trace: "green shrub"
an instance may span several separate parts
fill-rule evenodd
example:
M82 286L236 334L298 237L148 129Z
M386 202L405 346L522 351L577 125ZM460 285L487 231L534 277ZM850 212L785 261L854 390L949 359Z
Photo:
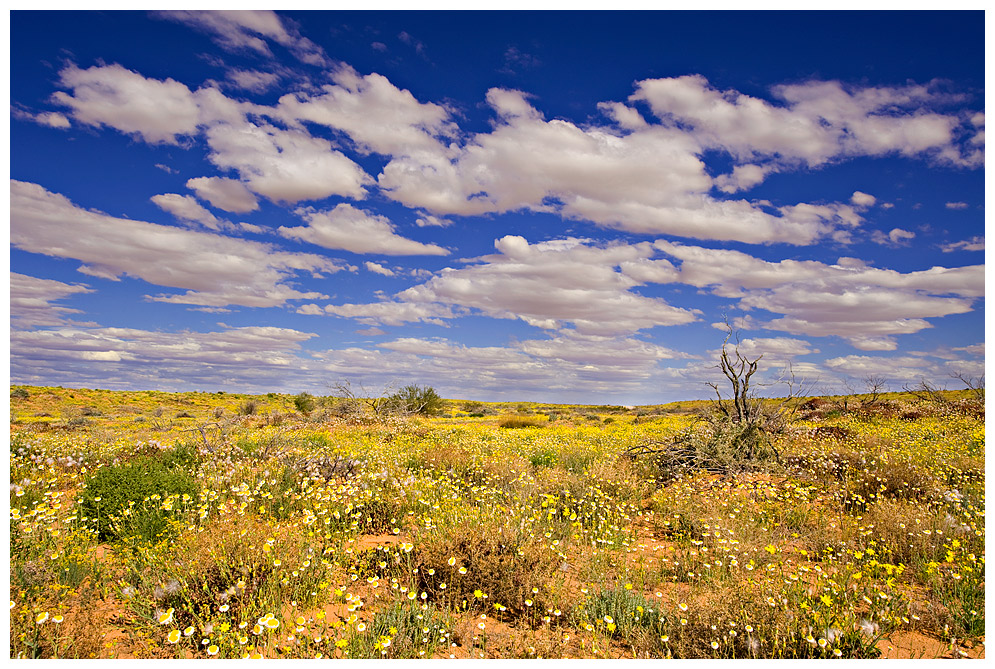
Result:
M444 405L444 401L432 387L424 386L408 385L387 398L388 406L402 413L411 414L417 414L434 415L440 412Z
M315 409L315 400L313 396L306 392L302 392L293 397L293 403L297 411L306 417Z
M22 387L18 387L12 389L10 393L10 399L27 399L29 396L28 390Z
M238 411L240 415L253 415L257 412L259 407L259 403L256 400L250 399L243 402L240 406Z
M577 445L562 450L557 459L565 471L577 473L582 473L587 469L590 464L594 462L597 456L596 451Z
M874 465L857 472L850 482L854 491L866 500L887 499L906 500L924 502L935 499L938 495L935 484L926 471L909 462L898 460L896 461L879 461Z
M181 469L193 473L199 466L201 461L201 457L197 449L194 445L188 443L184 444L177 443L172 450L167 451L158 456L159 461L168 469Z
M260 501L260 508L266 508L264 512L282 520L288 518L301 509L302 500L304 491L303 484L304 474L292 466L285 466L276 472L256 473L254 483L257 487L263 484L268 480L271 486L269 494Z
M125 464L103 467L88 482L80 498L80 517L89 518L101 541L125 541L135 539L150 543L172 535L170 523L188 504L195 501L200 488L191 474L177 465L187 457L183 453L163 458L139 457ZM172 504L166 501L173 497Z
M630 590L616 587L604 589L590 596L575 609L574 616L580 624L592 624L597 629L608 636L626 638L640 630L652 630L661 626L663 621L659 606L651 603L641 595Z
M547 467L553 467L557 461L557 456L555 452L551 450L544 450L532 454L528 459L534 468Z
M348 647L349 658L431 658L436 651L447 646L446 642L451 636L452 623L448 615L431 604L424 606L418 603L400 599L389 607L376 613L366 631L353 636Z

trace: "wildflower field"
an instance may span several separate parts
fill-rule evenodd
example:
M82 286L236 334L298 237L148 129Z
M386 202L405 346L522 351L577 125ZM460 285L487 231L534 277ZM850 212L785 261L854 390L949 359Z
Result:
M75 658L451 658L843 658L984 656L985 474L983 405L952 393L941 403L893 394L874 402L800 401L795 418L774 445L776 456L751 467L688 465L668 455L671 445L706 450L715 438L695 413L704 403L629 408L447 401L435 416L388 417L365 413L329 398L203 393L134 392L13 386L10 404L10 657Z

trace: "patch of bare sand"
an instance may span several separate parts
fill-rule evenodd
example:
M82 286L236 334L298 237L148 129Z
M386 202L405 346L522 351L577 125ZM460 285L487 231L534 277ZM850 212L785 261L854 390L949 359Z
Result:
M953 644L913 631L898 631L891 634L889 638L883 639L876 644L881 651L881 658L888 659L943 659L960 658L983 659L985 655L984 638L978 642L968 641Z
M347 542L346 546L354 552L360 552L366 550L374 549L380 546L391 546L399 544L404 540L400 535L388 534L380 535L363 535Z

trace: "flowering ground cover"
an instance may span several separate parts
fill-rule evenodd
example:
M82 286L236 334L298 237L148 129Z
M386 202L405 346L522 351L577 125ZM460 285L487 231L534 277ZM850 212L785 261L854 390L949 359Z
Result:
M320 399L304 416L289 396L104 391L16 386L11 393L10 488L10 657L523 658L656 657L697 658L834 658L984 656L985 475L983 410L962 400L935 405L893 395L874 406L842 410L832 403L800 414L777 443L778 460L736 471L669 469L639 449L709 437L686 402L677 407L591 407L449 401L439 416L402 418L365 415Z

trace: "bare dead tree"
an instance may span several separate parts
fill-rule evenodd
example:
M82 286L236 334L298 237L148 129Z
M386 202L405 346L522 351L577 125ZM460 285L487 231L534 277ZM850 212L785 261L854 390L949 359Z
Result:
M394 389L394 384L388 384L377 390L370 390L361 383L354 386L347 379L334 384L330 389L340 402L337 413L348 420L366 423L374 423L384 427L395 428L400 427L408 416L406 408L391 400Z
M839 381L846 392L834 398L835 408L843 413L847 413L851 408L851 403L855 402L855 398L858 393L854 384L854 380L850 378L844 378Z
M947 397L943 395L944 389L940 388L934 384L927 382L925 378L921 378L919 383L915 386L911 386L907 384L903 386L903 390L911 395L917 400L921 402L938 405L942 407L948 405L949 401Z
M763 354L751 360L740 351L739 335L730 328L721 348L719 368L732 386L733 395L731 402L723 397L716 382L706 382L715 391L717 399L713 401L720 413L736 423L749 423L754 408L751 399L750 389L752 377L758 370L758 366ZM729 340L734 337L735 341L731 356L728 348Z
M740 349L741 344L738 333L726 321L727 332L720 353L718 367L728 381L732 391L732 398L724 398L718 383L707 382L717 396L712 402L714 413L720 420L709 420L716 434L723 432L722 422L731 423L736 429L736 434L732 438L743 459L752 460L757 454L757 449L761 442L766 442L777 458L779 455L771 442L771 437L784 431L796 411L795 400L812 385L798 380L790 363L786 367L780 378L772 383L759 383L754 378L760 367L763 354L751 358ZM779 400L761 397L757 392L756 388L773 385L786 385L786 394Z
M861 408L868 408L876 405L879 401L881 395L885 392L888 385L887 379L880 375L872 375L865 376L863 380L865 387L865 396L861 401Z
M960 380L971 393L974 400L979 401L983 406L985 399L985 376L975 377L970 376L964 373L959 372L952 375L953 378Z

